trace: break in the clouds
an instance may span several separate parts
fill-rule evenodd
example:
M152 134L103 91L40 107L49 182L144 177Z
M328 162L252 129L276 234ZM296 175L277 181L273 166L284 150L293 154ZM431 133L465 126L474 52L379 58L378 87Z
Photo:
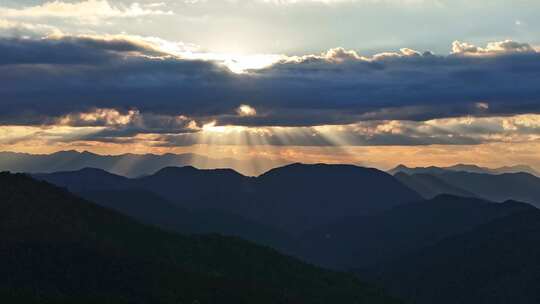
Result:
M250 54L299 54L318 53L335 46L358 50L369 55L387 50L398 49L405 46L415 49L428 49L440 53L446 52L450 43L457 38L480 45L488 41L501 41L511 38L517 41L527 41L534 45L540 45L540 20L536 14L540 9L540 2L533 0L367 0L193 0L186 1L167 0L2 0L0 4L0 18L12 21L53 26L63 32L76 33L112 34L127 33L143 36L157 36L172 41L186 41L200 45L214 52Z
M445 117L510 115L540 112L540 54L530 44L511 41L493 42L483 47L457 41L452 44L450 54L438 55L428 51L418 51L407 48L366 57L352 50L334 48L321 54L297 56L275 56L261 68L255 69L232 70L227 61L214 54L199 52L186 44L172 43L157 39L123 35L113 36L85 35L74 36L57 34L42 38L0 38L1 124L17 124L21 125L46 124L73 113L84 113L96 108L114 109L123 113L135 111L148 115L169 116L186 116L200 124L215 120L218 125L272 126L307 126L352 124L364 120L414 120L419 121Z

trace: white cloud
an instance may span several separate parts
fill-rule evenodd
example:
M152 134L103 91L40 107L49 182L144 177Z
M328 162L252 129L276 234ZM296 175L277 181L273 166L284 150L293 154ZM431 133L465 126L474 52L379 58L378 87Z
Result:
M79 113L72 113L65 116L59 119L58 122L59 125L71 126L84 125L98 125L109 126L126 125L130 123L139 118L140 114L138 110L130 110L126 113L122 113L115 109L102 109L98 108L93 110L94 111Z
M452 45L452 54L465 55L486 55L506 53L528 53L535 52L535 49L530 45L526 43L521 43L510 40L505 40L503 41L495 42L491 42L484 48L465 42L458 41L454 41Z
M389 58L410 57L421 56L422 54L415 50L408 48L401 48L399 52L385 52L376 54L372 56L362 56L354 50L348 50L340 47L329 49L329 50L318 55L290 56L282 56L280 63L300 63L314 61L323 61L331 63L341 63L351 61L364 61L368 62L382 60ZM428 54L433 54L430 52L425 52Z
M401 5L422 4L428 2L438 3L438 1L428 0L258 0L265 3L269 3L279 5L289 5L307 3L318 3L330 5L333 4L354 3L377 4L397 4Z
M0 37L24 36L37 37L47 36L53 34L60 35L61 31L56 27L45 24L33 23L29 23L4 19L0 18Z
M41 5L25 7L18 9L12 8L0 7L0 17L7 18L74 18L86 22L97 22L98 20L112 18L129 18L153 15L169 15L174 14L170 11L165 11L142 6L138 3L133 3L127 6L114 5L110 4L108 0L89 0L72 3L57 1L47 2Z
M167 5L165 2L157 2L155 3L149 3L144 5L144 7L154 8L159 7L163 7Z

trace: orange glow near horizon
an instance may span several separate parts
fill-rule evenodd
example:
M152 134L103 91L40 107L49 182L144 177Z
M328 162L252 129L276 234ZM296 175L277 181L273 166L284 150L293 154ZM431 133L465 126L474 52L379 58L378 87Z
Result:
M487 167L495 167L524 164L540 170L540 115L528 114L505 117L464 117L435 119L422 122L402 121L369 121L348 125L331 125L307 127L256 127L219 125L216 120L199 125L188 117L181 117L180 122L186 123L190 132L176 134L166 133L140 133L126 137L111 135L105 138L99 136L100 132L120 130L127 124L140 121L142 113L136 112L123 114L112 111L100 111L97 116L91 116L92 121L100 119L108 123L103 126L82 126L61 124L45 126L0 126L0 151L24 152L34 154L46 154L66 150L87 151L104 155L115 155L127 153L141 154L192 153L215 159L241 160L250 162L253 168L267 167L292 162L315 163L348 163L385 169L401 164L409 166L447 166L459 163L469 163ZM394 140L441 140L449 143L388 145L387 138ZM462 133L478 141L478 143L456 142ZM255 109L244 108L245 115L256 115ZM80 116L70 116L71 121L81 122ZM381 144L372 144L372 139L382 138Z
M127 153L142 154L149 153L158 154L173 153L177 154L188 153L193 153L217 159L230 158L240 160L269 160L279 163L295 162L310 163L346 163L386 170L399 164L403 164L411 167L424 166L448 166L463 163L474 164L490 168L522 164L528 165L540 170L540 141L531 143L509 144L501 143L453 146L443 145L417 146L385 146L337 147L271 146L263 145L256 148L249 146L215 145L196 145L185 147L166 148L162 147L150 147L138 144L130 145L111 143L85 143L81 145L75 143L53 146L33 146L31 143L17 147L0 145L0 151L20 152L34 154L47 154L67 150L86 151L103 155L118 155Z

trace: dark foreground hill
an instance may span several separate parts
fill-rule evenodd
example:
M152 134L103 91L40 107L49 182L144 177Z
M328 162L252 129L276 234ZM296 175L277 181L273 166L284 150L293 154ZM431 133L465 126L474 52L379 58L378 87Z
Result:
M303 255L313 262L330 267L341 269L368 268L376 264L390 261L434 244L447 237L468 231L491 220L527 210L536 211L534 207L527 204L515 202L495 203L473 198L466 198L448 195L440 195L431 200L402 205L390 210L374 216L362 217L351 217L317 229L303 235L299 242L303 247Z
M525 304L540 303L540 289L538 285L540 279L540 210L528 210L494 220L466 233L448 238L428 247L390 263L376 267L375 270L381 281L390 291L407 299L413 303L424 304L438 303L443 304L504 304L508 303Z
M0 298L9 303L250 303L395 303L378 291L363 285L349 275L322 270L276 252L239 239L217 236L182 236L140 224L111 210L92 204L47 183L36 181L26 176L1 173L0 181Z
M148 190L131 189L129 190L108 190L80 192L80 196L105 207L116 210L121 213L129 216L143 223L154 225L164 229L184 234L207 234L218 233L222 235L235 236L262 244L288 251L293 251L294 245L293 239L287 234L271 227L244 218L239 216L218 210L188 210L175 205Z
M291 234L298 234L321 225L327 224L347 216L360 216L381 212L403 203L420 200L421 196L404 185L387 173L377 170L348 165L314 165L294 164L272 170L256 178L244 176L230 169L202 170L191 167L175 167L165 168L152 175L134 179L130 179L114 175L101 170L87 169L78 171L36 175L37 178L46 180L57 185L67 187L72 191L79 193L95 190L114 190L141 189L153 192L176 205L191 210L218 210L236 215Z

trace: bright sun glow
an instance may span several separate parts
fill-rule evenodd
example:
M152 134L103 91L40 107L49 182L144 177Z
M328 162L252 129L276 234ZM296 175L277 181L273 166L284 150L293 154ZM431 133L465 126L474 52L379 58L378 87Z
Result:
M218 123L215 121L213 121L203 125L202 128L203 132L223 133L225 133L227 130L227 126L219 126L215 125Z
M284 55L266 54L261 54L247 55L239 54L217 53L191 52L171 52L171 53L187 59L193 59L213 61L220 62L230 70L231 72L239 74L248 72L249 70L253 70L266 68L278 62L284 58Z
M243 104L238 107L236 111L239 116L245 117L252 116L256 116L257 114L257 113L256 109L248 105Z

